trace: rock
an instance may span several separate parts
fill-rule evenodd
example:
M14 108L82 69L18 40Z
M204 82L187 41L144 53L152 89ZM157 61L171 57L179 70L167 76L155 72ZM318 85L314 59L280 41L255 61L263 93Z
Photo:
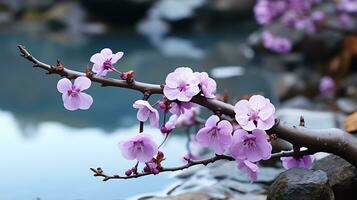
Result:
M334 194L328 182L328 178L326 173L320 170L315 171L311 170L302 169L294 168L281 173L271 186L268 195L267 200L334 200Z
M347 113L351 113L357 110L357 101L355 99L351 98L339 98L336 103L337 103L338 107L342 110Z
M140 200L208 200L212 199L210 197L203 193L197 192L189 192L191 193L186 193L174 196L162 197L144 197L137 199Z
M233 192L244 193L263 193L265 190L263 187L257 184L247 183L241 182L234 180L230 179L226 179L224 180L223 180L219 183L221 186L230 190Z
M267 198L263 195L252 195L246 194L248 195L242 194L238 194L232 197L216 198L213 197L208 195L204 192L191 192L189 193L185 193L173 196L163 197L155 197L157 196L151 197L144 197L137 199L140 200L264 200Z
M357 193L356 189L357 187L357 169L349 163L341 158L334 155L330 155L314 163L313 169L325 171L328 177L330 186L331 186L334 192L336 199L347 200L351 199L356 199Z

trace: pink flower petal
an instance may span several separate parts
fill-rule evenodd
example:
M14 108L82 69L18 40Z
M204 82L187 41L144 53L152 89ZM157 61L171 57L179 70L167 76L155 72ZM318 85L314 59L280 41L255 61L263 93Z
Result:
M81 91L88 89L91 85L91 80L89 78L82 76L81 77L77 77L74 82L74 86Z
M184 102L187 102L191 100L192 98L192 96L191 95L187 95L187 93L181 92L179 92L177 96L177 100Z
M117 52L117 53L112 55L112 59L111 60L112 64L114 64L123 57L124 53L122 52Z
M135 159L135 151L133 149L134 145L133 147L133 143L130 139L129 141L124 141L119 143L119 147L123 157L128 160L132 160Z
M270 158L271 156L272 148L271 144L267 141L268 137L265 131L258 129L254 129L256 130L253 130L252 134L255 135L256 139L255 139L257 147L259 148L261 159L266 160Z
M256 162L262 159L261 153L262 155L262 153L259 147L255 146L251 146L253 147L245 147L245 151L246 159L252 162Z
M243 129L249 131L251 131L257 128L253 121L247 121L249 122L245 125L240 124Z
M201 129L200 129L197 134L196 137L197 142L202 146L205 147L209 146L211 144L211 140L209 134L208 136L208 132L212 129L209 127L205 127Z
M99 66L102 66L105 61L104 57L99 53L97 53L93 55L90 59L91 62Z
M250 106L252 109L257 111L263 108L269 101L270 100L268 100L264 97L260 95L254 95L250 97L249 102Z
M145 108L141 109L139 109L137 113L137 119L142 122L148 121L146 120L149 118L150 114L151 113L149 109Z
M211 116L207 119L207 120L205 124L205 127L213 127L217 126L217 122L218 123L220 119L217 115L213 115Z
M89 109L93 102L93 98L89 95L85 93L79 93L80 102L79 107L79 109L85 110Z
M166 97L170 100L175 100L180 92L179 91L177 88L171 88L167 86L165 86L163 91L165 96Z
M246 124L247 122L248 121L244 119L248 119L248 115L250 112L249 106L249 102L246 100L241 100L237 102L234 107L234 110L236 114L236 119L239 124Z
M243 148L243 144L245 136L248 135L248 132L242 129L239 129L235 131L232 138L232 144L229 148L229 153L236 159L245 159L246 156Z
M273 127L275 123L275 119L274 116L269 117L267 120L264 121L259 119L257 121L257 128L263 130L267 130Z
M221 155L223 154L225 150L225 146L220 143L220 140L219 142L216 138L216 140L213 140L212 143L212 147L215 153L216 154Z
M68 110L73 111L79 109L81 102L80 98L78 97L80 96L73 97L65 93L63 93L62 98L63 99L64 107Z
M274 105L269 102L260 110L258 115L260 119L264 121L265 120L266 120L273 115L274 115L275 111L275 109Z
M167 86L171 88L175 88L179 86L179 80L177 74L175 72L171 72L173 73L168 74L165 81L166 85Z
M153 111L155 112L151 112L149 117L150 121L150 125L155 128L159 127L159 114L157 110Z
M72 84L70 80L66 78L62 78L62 79L58 81L57 85L57 89L60 93L67 94L68 91L72 88Z
M100 54L103 56L104 60L108 60L111 59L112 53L111 49L107 48L105 48L101 50Z
M257 174L259 170L258 166L255 164L251 162L250 162L247 160L242 161L238 160L237 163L238 163L238 167L241 171L245 173L250 177L251 181L256 181L257 179Z

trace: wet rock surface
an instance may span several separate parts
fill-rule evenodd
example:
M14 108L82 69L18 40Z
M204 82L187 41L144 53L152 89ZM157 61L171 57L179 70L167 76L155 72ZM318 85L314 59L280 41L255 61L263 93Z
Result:
M329 179L329 183L333 190L336 198L336 200L351 200L356 199L357 193L357 169L349 163L343 159L334 155L330 155L318 161L314 164L313 168L317 170L321 170L325 171Z
M267 200L331 200L335 199L334 194L329 184L327 175L324 171L318 170L314 171L304 169L294 168L286 171L280 174L271 186L268 195Z

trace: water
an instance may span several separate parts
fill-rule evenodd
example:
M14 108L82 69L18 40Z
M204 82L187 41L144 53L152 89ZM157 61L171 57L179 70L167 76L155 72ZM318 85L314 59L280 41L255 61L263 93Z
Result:
M99 178L92 177L89 167L101 167L109 173L123 174L124 170L132 166L133 162L124 161L117 148L117 142L133 135L138 131L135 111L132 107L132 102L143 97L138 93L130 90L106 87L102 88L94 84L88 91L94 98L94 103L90 110L71 112L64 109L60 95L56 90L56 84L59 79L56 75L46 76L42 70L32 68L30 63L20 57L16 45L25 44L34 56L53 65L58 57L66 67L83 71L91 55L108 46L115 51L125 51L125 56L118 64L122 70L134 69L138 80L159 84L164 82L165 75L172 71L178 66L192 66L193 70L210 72L218 66L223 67L228 66L240 72L233 76L218 73L217 80L220 92L227 89L232 96L240 96L247 93L261 92L274 99L270 81L275 77L266 70L257 66L239 51L235 55L229 48L238 49L247 35L242 34L237 37L236 30L197 35L193 34L166 37L159 40L151 40L133 33L113 33L97 36L84 36L71 37L48 33L34 34L5 31L0 33L1 49L0 98L0 199L8 200L27 199L117 199L126 199L135 195L161 192L175 181L168 173L131 180L102 182ZM172 166L181 163L181 156L185 154L185 140L178 132L163 149L168 158L164 166ZM157 142L162 140L161 134L156 130L149 129L150 134L155 135ZM178 45L181 49L173 49L172 44ZM226 53L227 49L233 54Z

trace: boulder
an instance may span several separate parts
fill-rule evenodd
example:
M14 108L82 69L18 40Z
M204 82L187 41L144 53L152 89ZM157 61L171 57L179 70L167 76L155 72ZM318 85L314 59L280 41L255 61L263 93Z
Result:
M273 183L270 188L268 194L267 200L334 200L334 194L328 182L328 178L326 172L319 170L316 171L304 169L294 168L286 171L280 174Z
M328 156L319 160L314 163L313 169L325 171L328 177L330 186L331 186L334 192L336 200L351 200L356 199L357 193L357 168L352 165L343 159L337 156L333 155Z

